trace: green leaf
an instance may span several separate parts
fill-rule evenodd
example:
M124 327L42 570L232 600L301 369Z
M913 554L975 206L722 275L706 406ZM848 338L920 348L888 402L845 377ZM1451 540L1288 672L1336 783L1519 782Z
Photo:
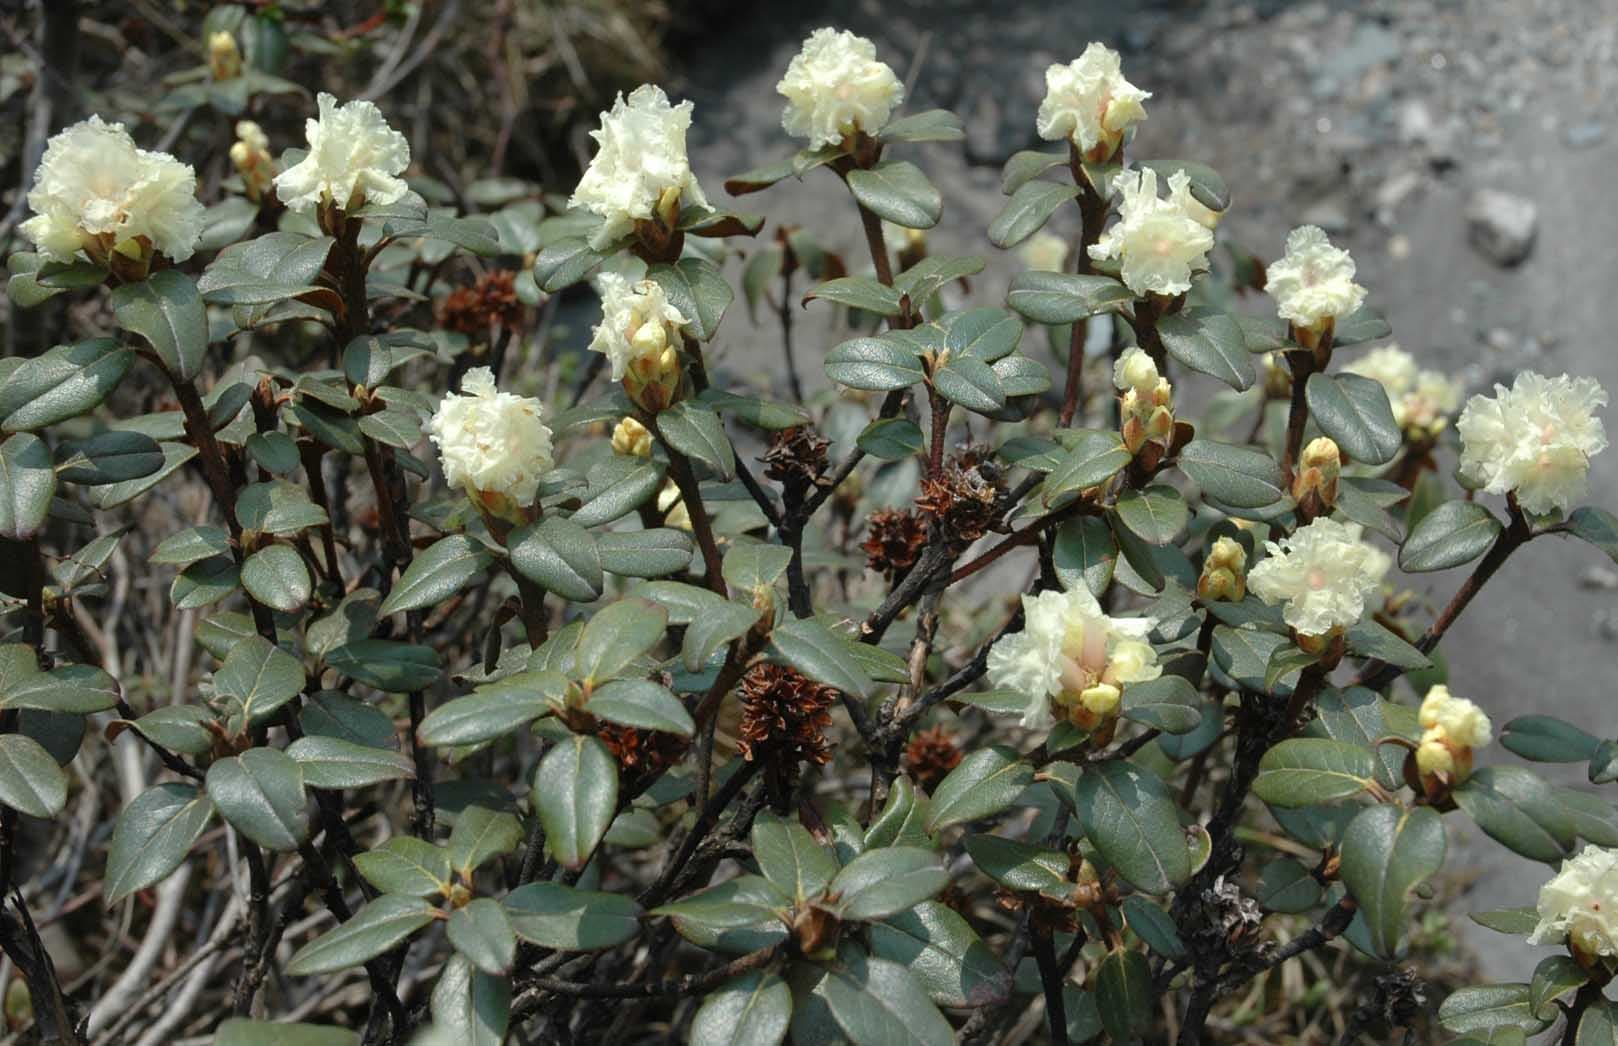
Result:
M197 285L179 269L166 269L153 274L144 281L121 285L111 293L110 303L119 326L145 339L169 373L178 380L191 380L200 373L209 341L206 311Z
M259 722L289 701L302 690L306 682L303 666L297 658L259 636L250 636L234 644L213 678L217 697L229 699L250 722Z
M1529 984L1514 983L1470 986L1463 987L1450 994L1439 1007L1438 1018L1445 1028L1457 1034L1489 1033L1498 1029L1515 1028L1532 1035L1549 1028L1552 1021L1537 1017L1531 1003Z
M945 828L989 817L1009 807L1031 784L1035 774L1034 767L1015 750L1006 746L995 746L971 752L942 780L934 791L927 831L933 834Z
M1386 703L1379 695L1360 687L1352 687L1342 690L1326 687L1316 700L1317 720L1307 728L1311 734L1327 736L1334 740L1351 743L1372 751L1377 757L1376 779L1385 789L1396 790L1403 786L1403 767L1407 752L1398 746L1377 744L1383 737L1401 733L1389 719L1384 707Z
M610 681L593 691L584 709L596 717L611 722L640 729L662 731L690 738L696 726L681 701L666 687L647 679L619 679Z
M1066 854L1025 842L992 835L973 835L965 838L965 847L974 862L983 873L1009 889L1028 892L1037 892L1057 897L1070 893L1072 885L1067 877L1071 864Z
M503 736L551 712L566 691L567 679L554 671L524 671L479 688L474 694L452 700L430 712L418 728L417 737L424 744L436 747L474 745Z
M575 656L575 677L581 680L599 683L615 677L662 639L668 623L668 610L645 599L630 597L604 607L589 620L579 638Z
M987 233L991 242L1004 249L1016 246L1044 226L1053 213L1080 192L1077 186L1034 180L1030 180L1018 187L1002 209L990 223Z
M1575 1046L1615 1046L1618 1042L1618 1006L1609 1000L1602 998L1595 1001L1584 1010L1580 1018L1575 1039Z
M690 536L684 531L672 528L653 528L640 530L600 533L596 539L604 570L625 577L647 578L664 576L684 571L690 564L694 547Z
M1155 679L1130 684L1124 688L1122 699L1122 714L1125 718L1154 727L1168 734L1181 735L1195 730L1202 718L1202 699L1195 687L1185 678L1175 675L1162 675Z
M189 755L199 755L211 751L216 735L206 726L215 720L207 709L192 705L176 705L158 708L135 721L133 726L140 734L173 751Z
M1519 716L1507 723L1500 739L1502 745L1515 754L1536 762L1559 763L1587 762L1595 757L1600 741L1579 728L1558 718L1542 715ZM4 700L0 698L0 706L4 705Z
M1293 859L1282 858L1268 861L1263 866L1257 900L1267 910L1291 914L1309 911L1319 902L1323 894L1323 888L1308 868Z
M1116 433L1077 429L1072 434L1067 454L1057 466L1048 473L1041 488L1041 502L1048 507L1052 506L1058 497L1071 491L1080 491L1103 484L1128 464L1132 456Z
M429 999L434 1028L457 1046L503 1046L509 1024L511 997L511 978L504 976L493 976L478 970L463 956L453 955L445 964Z
M1559 805L1571 821L1576 835L1596 845L1606 847L1618 846L1618 807L1599 796L1571 788L1555 787L1553 792Z
M1096 517L1082 517L1064 522L1056 533L1052 559L1059 579L1066 589L1081 583L1098 597L1112 581L1118 555L1118 548L1111 529L1103 519Z
M107 510L126 503L155 486L197 455L196 448L180 443L161 442L160 446L164 455L163 465L156 471L141 478L92 487L84 492L85 500L96 509Z
M919 167L906 161L884 161L869 169L858 169L848 172L846 181L854 197L859 203L879 217L906 228L927 229L937 225L942 213L942 196Z
M1341 847L1341 880L1359 907L1371 946L1379 956L1394 957L1401 934L1409 923L1406 913L1409 891L1442 868L1446 848L1445 835L1439 814L1431 806L1405 810L1395 806L1381 805L1368 807L1356 815L1345 830Z
M1130 1041L1153 1023L1153 1007L1159 996L1153 991L1150 969L1145 955L1136 951L1115 950L1110 952L1102 959L1096 974L1096 997L1102 1023L1108 1033L1118 1042Z
M385 781L415 778L415 769L411 758L399 753L354 743L340 738L321 736L305 736L289 744L286 752L301 768L304 783L309 787L327 789L344 789L365 787Z
M752 606L729 601L717 601L687 626L682 645L682 659L688 671L697 672L706 664L720 646L747 633L760 619L761 612Z
M170 595L176 609L195 609L213 604L233 594L239 588L239 569L232 558L226 557L212 557L187 567L172 583Z
M1537 927L1539 919L1537 909L1533 906L1524 906L1473 913L1469 913L1469 918L1477 924L1500 933L1522 936L1531 935Z
M563 951L594 951L613 947L636 936L640 929L641 909L633 900L618 894L581 890L558 883L538 882L520 886L507 895L504 902L511 925L519 937L534 944Z
M107 904L111 905L165 878L180 865L213 816L214 806L207 796L190 784L166 783L148 789L128 804L116 821L108 853L105 884Z
M563 239L547 245L541 250L532 267L534 281L545 293L554 294L578 282L610 255L594 249L585 236Z
M1067 151L1045 152L1033 150L1024 150L1012 154L1005 164L1002 172L1001 189L1004 195L1010 195L1051 168L1068 163Z
M771 635L769 650L772 658L788 665L814 680L860 698L868 698L875 685L851 657L845 640L815 619L790 620L776 627Z
M300 554L290 546L277 544L268 546L252 554L242 565L240 579L242 586L255 600L273 609L289 613L299 610L308 602L313 590L312 579Z
M932 384L936 391L946 399L968 409L981 413L991 413L1005 406L1006 398L995 371L983 361L969 357L950 356L932 373Z
M1129 884L1146 893L1165 893L1190 876L1190 855L1174 804L1161 780L1149 771L1119 760L1111 760L1086 767L1074 791L1074 808L1088 836L1102 856Z
M50 449L43 440L29 433L14 433L0 443L0 537L22 542L34 537L44 525L58 484Z
M31 709L77 715L88 715L115 707L120 697L119 685L105 672L89 665L64 665L47 673L34 673L6 683L0 691L0 709ZM30 650L26 656L32 661L33 655Z
M901 310L901 297L898 291L870 277L850 276L828 280L814 286L803 298L804 307L812 300L822 300L883 316L897 316Z
M101 403L120 382L134 361L134 353L107 337L53 347L38 356L22 360L0 388L0 426L7 432L36 430L86 413Z
M936 1003L942 1006L973 1007L1006 997L1011 983L1010 973L962 916L937 901L925 901L910 909L868 926L872 955L908 968Z
M209 768L206 781L208 795L224 819L249 839L270 850L291 852L308 837L310 826L302 773L298 763L282 751L269 748L252 748L238 756L217 760Z
M724 314L735 297L730 285L711 262L698 258L685 258L672 265L664 264L652 265L647 272L647 277L659 283L671 304L677 308L699 340L707 341L712 339Z
M690 1041L708 1046L774 1046L784 1038L792 1017L793 1002L791 990L781 978L773 973L753 971L727 981L705 997L692 1022Z
M1315 738L1292 738L1279 743L1265 752L1259 763L1259 773L1253 784L1253 793L1265 802L1284 807L1301 807L1336 801L1358 794L1366 788L1374 777L1377 762L1371 751L1360 746L1334 740Z
M505 975L515 960L516 937L505 911L497 901L481 896L452 912L447 922L447 936L454 949L482 972L492 975Z
M888 391L905 388L925 378L923 367L914 351L890 337L876 336L857 338L842 342L825 355L824 370L831 380L847 387L869 391Z
M1011 281L1006 301L1009 307L1024 317L1037 323L1054 325L1071 323L1102 312L1117 311L1133 300L1133 293L1117 280L1107 276L1070 274L1033 270L1018 273Z
M469 805L461 811L447 842L448 854L451 865L462 879L470 883L477 868L493 858L516 850L524 840L521 822L511 812L482 805Z
M893 120L882 128L879 136L885 141L926 142L962 140L965 136L960 119L952 112L942 109L930 109Z
M1387 394L1380 382L1355 374L1333 375L1317 372L1309 376L1306 387L1307 402L1310 413L1323 432L1337 442L1347 457L1368 464L1384 464L1392 460L1403 446L1403 435L1393 416Z
M685 401L657 414L656 430L672 448L710 468L722 478L728 480L734 477L735 454L718 413Z
M792 903L763 876L743 875L702 891L683 900L654 909L650 914L688 920L708 929L717 930L742 928L783 917Z
M840 918L859 921L876 921L910 909L923 901L931 899L948 884L949 876L933 852L924 848L899 846L867 850L848 863L830 883L830 894L837 897L836 905Z
M885 1046L952 1046L956 1039L951 1025L937 1010L918 981L903 966L877 958L868 958L848 949L845 961L827 969L826 976L815 991L824 999L835 1021L853 1043L881 1043Z
M612 522L648 502L663 485L664 469L656 463L616 455L608 461L591 468L588 474L589 485L580 506L570 516L571 522L584 527L592 527Z
M823 847L799 824L786 821L766 811L754 820L750 838L753 855L765 877L780 890L800 903L819 895L838 873L837 862L828 849Z
M987 307L973 309L947 316L940 321L946 324L945 348L953 355L969 357L991 363L1009 355L1017 349L1023 335L1024 325L1018 317L1000 308Z
M923 445L923 435L916 423L906 418L876 419L860 433L856 440L857 446L870 456L886 461L900 460L920 453Z
M1424 572L1446 569L1468 563L1482 555L1492 546L1503 529L1502 525L1486 507L1475 502L1455 500L1440 505L1422 517L1410 531L1399 551L1399 567L1406 572Z
M1373 620L1366 619L1351 627L1346 634L1348 650L1357 655L1376 658L1398 667L1409 669L1424 669L1432 667L1432 662L1418 649Z
M1335 346L1347 346L1389 337L1392 331L1388 321L1377 311L1367 306L1363 306L1357 311L1335 324L1333 342Z
M464 534L452 534L441 539L414 557L379 609L379 614L384 616L398 612L435 606L480 577L492 562L493 557L481 543Z
M1618 780L1618 742L1603 739L1598 746L1590 761L1588 769L1588 778L1592 784L1609 783L1614 780Z
M1569 516L1565 525L1567 532L1593 545L1618 563L1618 518L1605 510L1591 506L1576 508Z
M1529 995L1531 1012L1553 1019L1560 1014L1559 1008L1549 1004L1589 982L1590 974L1569 955L1551 955L1541 960L1536 967L1531 978Z
M98 486L134 481L153 475L164 466L165 456L162 447L151 437L138 432L110 430L62 448L69 456L58 467L59 480L86 486Z
M919 792L908 776L901 776L895 779L884 804L865 831L864 844L866 850L897 845L927 847L935 846L924 825L931 805L926 795Z
M354 864L360 875L380 892L426 898L449 893L452 873L448 852L444 848L408 835L392 837L376 849L355 855Z
M592 737L569 736L547 753L535 773L533 796L546 836L546 845L552 856L567 868L579 868L588 860L616 815L619 787L617 762L601 742Z
M1274 504L1284 496L1282 474L1279 465L1264 451L1197 438L1182 449L1177 460L1178 467L1202 488L1205 493L1234 508L1261 508Z
M1489 836L1515 852L1531 859L1552 863L1571 855L1575 837L1573 821L1545 780L1522 768L1497 766L1478 769L1452 792L1454 800Z
M18 733L0 734L0 803L32 817L44 818L53 817L62 811L66 803L67 780L57 762L45 748L32 738Z
M1175 929L1173 916L1139 894L1132 894L1123 900L1124 918L1129 922L1129 928L1155 952L1167 959L1184 959L1186 954L1185 942L1180 939L1179 931Z
M311 501L307 493L300 487L286 480L251 484L242 490L237 501L237 514L243 529L272 535L290 535L312 527L326 525L329 521L326 512Z
M599 597L603 590L602 568L598 546L590 533L575 522L554 516L548 516L538 522L520 527L509 535L507 543L512 566L526 578L569 601L590 602Z
M1169 544L1184 528L1189 518L1189 509L1178 491L1164 484L1154 484L1141 490L1127 490L1117 498L1114 509L1123 525L1145 542L1156 545Z
M313 238L298 233L278 231L224 248L198 280L197 288L209 304L268 305L316 290L314 283L323 269L334 240L328 237Z
M433 921L436 909L426 900L395 894L385 894L369 902L347 922L311 941L298 950L286 965L287 973L294 976L308 976L336 971L359 965L388 951Z
M1239 391L1252 386L1255 376L1251 355L1241 328L1229 313L1212 309L1194 308L1160 318L1156 328L1167 354L1193 370L1212 376Z

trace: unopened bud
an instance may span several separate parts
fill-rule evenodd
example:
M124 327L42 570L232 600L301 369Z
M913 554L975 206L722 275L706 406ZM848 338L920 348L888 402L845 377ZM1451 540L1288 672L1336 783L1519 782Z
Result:
M611 442L612 449L616 454L646 458L650 457L652 448L652 437L650 431L635 418L626 416L618 424L612 433Z
M210 35L208 43L210 77L215 81L235 79L241 75L242 67L242 57L235 39L231 32L219 31Z
M1086 711L1099 718L1105 718L1115 713L1121 701L1121 692L1119 688L1110 684L1100 683L1085 689L1080 695L1080 703Z
M682 373L679 356L673 347L665 347L660 351L649 351L631 361L624 375L623 386L630 399L645 410L654 413L668 408L678 400L681 389ZM667 340L661 329L648 324L637 331L634 337L638 341L650 325L657 334L647 336L648 345L654 337Z
M1206 556L1196 590L1199 598L1205 602L1221 601L1240 602L1245 596L1245 574L1247 558L1245 549L1240 543L1229 537L1220 537Z
M1340 453L1337 444L1328 437L1319 437L1309 443L1302 452L1292 491L1294 498L1301 505L1314 498L1309 514L1313 516L1328 510L1335 504L1341 467Z

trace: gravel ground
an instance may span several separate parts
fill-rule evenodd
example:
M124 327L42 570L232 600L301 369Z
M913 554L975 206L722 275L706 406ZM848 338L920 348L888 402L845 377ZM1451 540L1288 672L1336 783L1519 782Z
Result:
M877 39L879 53L915 79L909 110L946 105L962 115L969 129L964 145L928 146L922 162L945 195L945 219L931 240L935 252L982 253L992 258L974 296L992 301L1016 265L989 244L982 231L1001 205L999 166L1012 151L1036 145L1032 129L1046 63L1069 60L1094 38L1121 49L1129 79L1155 93L1133 154L1196 158L1223 172L1235 201L1220 234L1274 257L1291 225L1314 221L1353 250L1373 305L1387 314L1399 342L1429 364L1463 375L1476 391L1526 368L1590 375L1618 391L1618 362L1603 314L1618 277L1618 212L1610 193L1617 152L1618 0L1413 0L1358 4L1066 2L1062 4L828 0L793 7L759 4L715 25L685 61L685 81L670 85L697 104L691 151L713 196L724 177L788 151L773 85L804 35L822 23L847 27ZM1530 711L1552 711L1606 736L1618 735L1612 676L1618 644L1618 573L1594 551L1577 543L1544 539L1509 563L1446 641L1453 687L1488 706L1498 724ZM741 205L822 230L827 242L858 250L858 225L836 180L818 172ZM1461 871L1478 875L1469 908L1530 903L1547 870L1456 834ZM1468 204L1480 189L1506 193L1486 208L1503 229L1531 214L1535 232L1525 259L1509 267L1468 240ZM1526 979L1538 954L1462 921L1487 972L1498 979ZM721 348L734 368L772 357L773 326L747 332L740 308ZM799 327L807 379L823 384L814 362L835 337L811 309ZM1618 506L1618 450L1596 459L1591 476L1596 502ZM1410 578L1411 587L1441 603L1461 580L1455 573ZM1487 759L1514 761L1499 747Z

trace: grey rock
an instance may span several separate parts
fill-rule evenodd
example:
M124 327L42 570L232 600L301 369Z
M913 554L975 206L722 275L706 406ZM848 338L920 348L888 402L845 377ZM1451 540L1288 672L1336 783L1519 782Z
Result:
M1606 138L1606 127L1599 121L1590 120L1570 125L1564 130L1563 137L1564 142L1569 148L1578 149L1588 148L1601 144Z
M1527 258L1532 249L1537 232L1537 208L1534 202L1524 197L1494 189L1482 189L1474 193L1468 202L1465 211L1469 240L1476 249L1496 264L1506 267L1518 265Z

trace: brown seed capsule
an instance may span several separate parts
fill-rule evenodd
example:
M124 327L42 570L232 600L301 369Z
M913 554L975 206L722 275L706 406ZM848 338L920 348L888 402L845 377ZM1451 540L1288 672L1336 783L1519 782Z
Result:
M912 511L887 509L873 512L866 523L866 537L861 546L867 557L867 567L891 581L907 573L914 565L927 539L927 528L921 518Z
M945 776L958 765L962 758L962 752L949 731L943 725L915 733L906 748L904 755L904 767L907 773L930 794Z
M770 448L763 457L766 477L806 490L824 474L828 466L829 441L807 426L797 426L774 432Z
M523 306L517 297L513 273L509 270L491 270L479 278L473 286L459 288L449 294L438 306L439 323L443 328L475 338L487 335L492 323L509 329L521 324Z
M1004 487L999 470L987 456L975 449L968 449L943 464L936 475L923 480L921 493L916 500L916 508L925 517L931 517L938 522L942 536L957 549L963 550L990 530L998 519L997 504Z
M817 683L787 666L761 662L749 670L741 682L742 713L737 747L746 760L752 761L766 754L776 754L788 763L809 762L824 764L830 760L830 747L824 733L831 722L830 708L838 692L834 688Z

